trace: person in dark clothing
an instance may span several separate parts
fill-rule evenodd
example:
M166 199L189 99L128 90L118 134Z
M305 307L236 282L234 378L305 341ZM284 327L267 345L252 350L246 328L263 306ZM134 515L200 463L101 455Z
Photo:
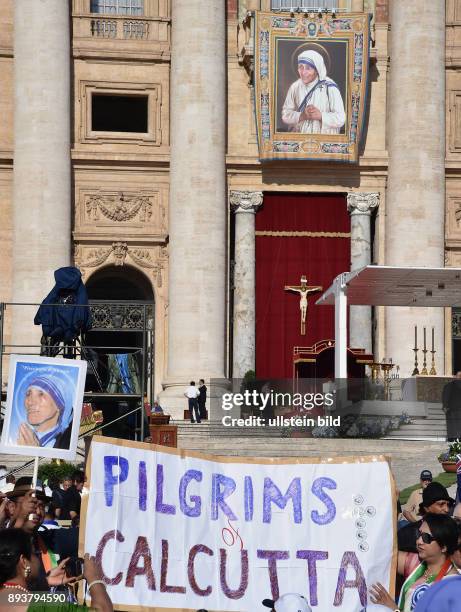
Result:
M457 372L455 380L448 383L444 386L442 394L442 402L444 411L446 415L447 435L448 442L461 438L461 372Z
M43 569L40 564L29 533L22 529L14 528L0 530L0 610L14 609L23 610L47 610L54 609L69 612L90 609L72 604L48 604L34 603L35 599L26 596L37 591L36 585ZM101 572L94 558L86 554L84 560L83 575L88 584L88 588L92 601L92 609L104 612L111 612L113 607L102 580ZM65 585L73 582L74 578L65 576L65 565L68 560L66 559L48 573L48 581L56 582L60 585ZM14 596L14 603L11 602L11 596ZM39 589L46 592L47 588Z
M85 480L85 476L82 471L78 470L73 473L72 478L73 483L66 493L66 507L72 520L80 515L81 501L81 492L83 488Z
M32 478L28 477L19 478L14 490L8 494L9 515L8 530L14 527L24 530L32 539L33 550L39 559L38 572L30 586L36 591L48 591L50 587L64 585L70 582L65 575L64 562L57 564L54 550L50 545L49 535L63 530L38 531L45 517L45 503L50 501L41 488L35 490L31 489Z
M67 492L71 487L73 483L71 476L67 476L62 478L59 486L53 488L52 497L52 505L55 512L56 518L60 520L70 520L71 518L69 514L67 498L68 497Z
M198 397L199 412L201 420L206 419L207 417L206 409L207 389L205 385L204 379L199 379L199 385L198 389L200 393Z
M58 346L60 342L71 343L80 333L88 331L91 327L91 319L86 288L82 281L80 269L73 267L64 267L54 271L55 285L43 301L36 314L34 320L34 325L42 325L43 336L42 341L42 355L55 356L59 350Z
M438 482L431 482L423 491L422 497L423 501L420 505L419 515L423 518L415 523L412 523L399 529L397 533L398 545L398 550L404 552L417 552L416 542L418 533L422 524L424 515L428 513L437 514L443 514L448 515L455 501L449 496L446 488Z

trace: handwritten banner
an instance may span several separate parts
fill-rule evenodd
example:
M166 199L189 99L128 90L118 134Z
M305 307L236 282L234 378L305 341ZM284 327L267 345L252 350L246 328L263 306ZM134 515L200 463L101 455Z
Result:
M82 524L80 549L95 555L102 568L110 596L117 609L159 609L260 610L262 598L274 598L286 592L299 592L307 597L313 610L354 612L382 609L370 603L368 588L378 580L392 591L395 568L395 490L388 464L383 456L335 458L323 461L316 459L273 459L225 458L108 438L94 437L90 455L90 493L83 501L84 519Z

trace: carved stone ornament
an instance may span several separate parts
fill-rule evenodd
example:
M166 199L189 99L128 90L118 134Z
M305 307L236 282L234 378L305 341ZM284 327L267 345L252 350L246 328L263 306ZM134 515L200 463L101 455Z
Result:
M230 205L232 210L236 213L245 212L254 214L262 204L263 200L263 192L259 191L230 191Z
M85 260L79 259L84 256L80 254L80 249L76 250L75 256L76 262L80 267L96 267L101 265L107 260L110 255L112 251L112 247L100 247L98 248L93 248L86 252L86 256Z
M372 210L378 207L380 195L379 193L366 193L352 192L347 195L347 210L352 214L366 214L370 215Z
M457 228L461 228L461 207L458 205L454 212L455 220Z
M139 222L145 222L151 219L153 206L150 198L146 196L138 196L128 197L121 193L116 196L106 196L97 195L89 196L85 204L87 214L90 220L97 221L100 219L100 215L112 221L119 222L123 222L131 220L139 214Z
M128 245L124 242L114 242L112 245L112 250L114 254L115 260L115 266L121 266L124 264L128 250Z
M101 247L91 248L85 251L79 244L75 245L74 257L76 266L80 268L84 278L86 274L85 268L92 268L100 266L105 262L113 255L115 266L124 266L128 257L137 265L141 268L152 270L152 275L158 287L161 288L163 284L162 272L168 259L167 246L159 246L155 247L157 255L156 257L151 249L136 247L129 247L126 242L115 242L109 247Z

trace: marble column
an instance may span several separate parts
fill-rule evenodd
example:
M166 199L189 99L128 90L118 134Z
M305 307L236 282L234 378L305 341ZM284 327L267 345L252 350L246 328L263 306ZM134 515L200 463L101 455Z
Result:
M371 263L371 213L379 204L379 193L357 193L347 194L347 208L351 216L351 271L355 271L366 266ZM349 345L354 348L364 348L368 354L372 352L372 329L371 306L350 306L349 323Z
M255 370L255 213L262 204L263 192L237 191L230 191L230 205L235 214L235 247L233 333L233 378L243 378L247 370Z
M225 157L226 129L226 56L225 6L222 0L209 0L205 9L201 3L188 0L172 0L172 35L171 58L170 124L171 134L170 173L168 358L167 376L163 383L162 403L174 416L180 417L185 406L183 392L189 381L204 378L207 383L212 379L224 379L225 373L226 338L225 332L226 314L226 233L227 203Z
M445 3L415 0L397 1L390 2L390 85L387 108L389 165L388 174L388 188L386 196L385 261L388 266L444 267L445 155ZM412 308L392 307L386 309L386 356L401 366L401 377L412 375L413 366L414 325L419 325L422 338L422 327L435 327L437 374L444 374L444 313L442 308ZM425 61L416 61L411 49L417 49L418 55ZM430 95L425 93L430 78Z
M66 0L14 0L14 181L13 194L14 208L13 225L13 302L40 302L54 285L53 270L71 263L71 170L70 147L70 3ZM34 307L16 307L13 312L12 344L34 344L40 337L40 329L33 326Z

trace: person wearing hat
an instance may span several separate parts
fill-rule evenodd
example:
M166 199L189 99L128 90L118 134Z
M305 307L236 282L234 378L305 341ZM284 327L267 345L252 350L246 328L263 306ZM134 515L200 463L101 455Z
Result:
M419 507L419 514L422 518L418 521L401 528L397 534L399 551L410 552L416 553L417 549L416 545L417 533L421 526L424 517L427 513L448 515L454 503L454 499L450 497L446 488L441 484L437 482L431 482L423 489L422 496L422 501Z
M64 381L55 376L42 374L30 381L23 395L23 406L19 405L20 415L22 419L17 430L17 438L11 442L20 445L30 446L51 447L63 449L68 449L70 445L73 411L72 407L66 399L66 395L64 387Z
M342 96L336 83L328 77L323 56L314 50L306 50L299 54L297 61L299 78L289 87L282 111L282 120L292 132L307 133L338 134L344 126L346 118Z
M10 518L7 528L20 528L32 537L33 547L38 557L40 570L34 585L34 590L45 591L50 587L66 584L71 581L65 576L65 563L68 557L59 562L59 556L51 545L53 541L52 537L47 537L47 531L38 531L45 518L45 504L51 500L45 495L41 482L38 480L36 489L32 489L32 477L23 477L18 479L14 489L8 496L8 511ZM48 533L53 537L56 531L71 531L69 530L54 530Z
M402 510L403 515L408 522L415 523L419 520L419 509L423 499L423 490L433 481L432 473L426 469L420 473L420 480L421 488L414 490L410 495L405 505Z
M263 600L262 604L276 612L312 612L312 610L304 596L294 593L287 593L280 596L277 600L267 599Z
M23 477L18 479L12 491L7 494L7 512L9 517L9 521L6 527L19 527L31 534L40 526L44 518L44 511L45 503L50 500L44 493L40 482L37 483L37 488L32 490L32 477Z

